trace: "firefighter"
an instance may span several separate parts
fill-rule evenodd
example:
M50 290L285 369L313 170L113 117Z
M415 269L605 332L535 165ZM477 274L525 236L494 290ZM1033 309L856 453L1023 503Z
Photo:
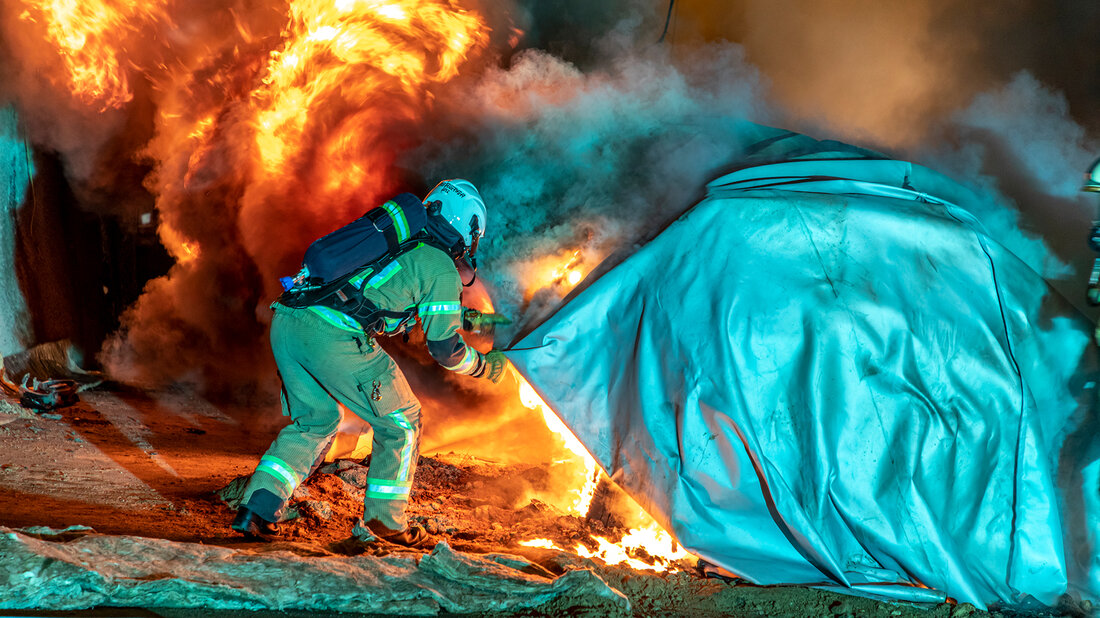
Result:
M379 538L412 548L429 540L425 529L418 525L407 525L406 510L418 458L422 408L400 369L369 332L349 316L326 306L292 308L278 302L271 305L274 311L270 340L282 383L282 409L293 422L282 430L262 457L247 486L232 529L265 540L277 533L276 522L293 491L319 464L340 422L339 403L372 425L373 437L363 514L352 534L365 543ZM438 183L423 200L430 211L437 213L455 240L448 252L426 242L406 251L369 276L361 290L385 314L383 335L403 333L419 316L426 336L426 345L433 358L447 370L500 382L508 363L499 349L483 354L466 344L458 332L462 326L471 331L489 332L502 318L465 309L460 305L461 280L455 260L474 257L478 242L486 230L486 207L477 189L468 180L454 179Z

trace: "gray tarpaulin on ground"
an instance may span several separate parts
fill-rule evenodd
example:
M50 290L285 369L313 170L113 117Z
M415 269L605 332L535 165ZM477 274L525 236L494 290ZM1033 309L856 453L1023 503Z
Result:
M540 608L572 615L630 615L630 601L589 569L577 568L554 578L524 558L507 554L472 555L452 550L444 541L437 544L430 554L402 553L351 556L333 555L313 545L279 542L254 550L240 549L129 536L99 535L79 526L61 531L42 528L16 530L0 527L0 609L77 610L98 607L195 608L195 615L207 615L208 610L267 610L409 615L512 613Z
M1092 383L1096 356L1087 350L1090 325L1051 292L1043 279L986 232L967 209L976 197L932 170L833 144L812 155L744 168L711 182L705 199L635 253L590 282L548 319L513 345L508 357L613 478L694 553L756 583L835 584L905 597L905 583L916 583L981 606L994 602L1019 603L1029 594L1048 605L1068 590L1097 598L1097 453Z

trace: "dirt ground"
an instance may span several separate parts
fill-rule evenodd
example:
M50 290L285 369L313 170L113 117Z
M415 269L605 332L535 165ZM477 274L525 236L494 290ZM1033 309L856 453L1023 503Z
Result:
M259 544L228 529L234 511L222 498L231 500L279 428L278 424L251 422L269 412L216 406L186 391L147 392L118 386L82 392L80 404L38 415L0 398L0 525L14 528L88 526L100 533L134 535L235 548L253 548ZM594 534L616 541L627 531L612 509L599 507L613 502L615 489L604 485L588 518L569 515L529 495L550 486L549 465L500 464L457 452L421 457L410 502L410 517L457 550L475 553L504 552L524 556L545 570L541 574L551 578L569 568L588 567L630 598L636 615L727 616L873 616L938 618L980 616L1086 616L1091 608L1068 602L1055 609L983 612L965 604L916 605L885 602L799 586L761 587L734 580L704 578L694 560L683 560L663 574L607 565L564 551L520 546L519 542L541 537L569 550L579 543L595 550ZM340 460L326 465L304 483L290 505L295 518L282 524L279 542L300 555L327 555L363 551L344 542L361 511L366 461ZM399 548L381 543L368 551L386 554ZM129 615L185 615L139 609ZM558 615L552 606L526 615ZM221 616L254 615L247 612L217 612Z

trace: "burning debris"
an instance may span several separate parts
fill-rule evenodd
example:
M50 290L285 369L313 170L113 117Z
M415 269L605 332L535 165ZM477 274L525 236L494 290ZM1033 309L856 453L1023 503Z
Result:
M435 541L445 541L452 548L477 553L522 551L522 547L538 547L572 552L610 565L623 563L642 571L694 571L694 561L661 530L627 529L621 505L629 499L605 480L601 485L598 504L593 510L598 516L565 511L543 500L556 487L554 476L563 474L562 461L547 465L501 464L462 454L421 457L408 509L410 520L424 526ZM345 543L361 515L369 458L363 461L341 460L322 466L295 491L280 524L279 540L319 544L336 553L366 551L383 555L402 548L385 543L369 546ZM230 508L237 508L248 477L239 477L217 493Z
M538 396L528 382L517 374L516 377L520 382L519 398L525 407L540 412L549 430L560 439L566 448L574 457L574 461L580 460L584 469L576 478L583 480L583 484L570 492L576 496L569 508L570 512L583 517L587 514L599 479L599 473L596 462L588 453L585 447Z

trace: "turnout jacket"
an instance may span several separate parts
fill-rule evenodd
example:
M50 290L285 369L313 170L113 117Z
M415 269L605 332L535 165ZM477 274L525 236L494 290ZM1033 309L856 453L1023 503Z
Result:
M371 302L381 309L389 312L404 313L402 317L385 317L384 334L391 335L403 332L414 325L418 316L421 321L430 354L444 368L461 374L480 376L484 367L483 355L465 342L458 332L462 325L461 280L453 259L443 251L422 242L376 270L367 268L349 281ZM353 333L369 335L353 317L331 308L311 305L307 310L315 312L331 324Z

